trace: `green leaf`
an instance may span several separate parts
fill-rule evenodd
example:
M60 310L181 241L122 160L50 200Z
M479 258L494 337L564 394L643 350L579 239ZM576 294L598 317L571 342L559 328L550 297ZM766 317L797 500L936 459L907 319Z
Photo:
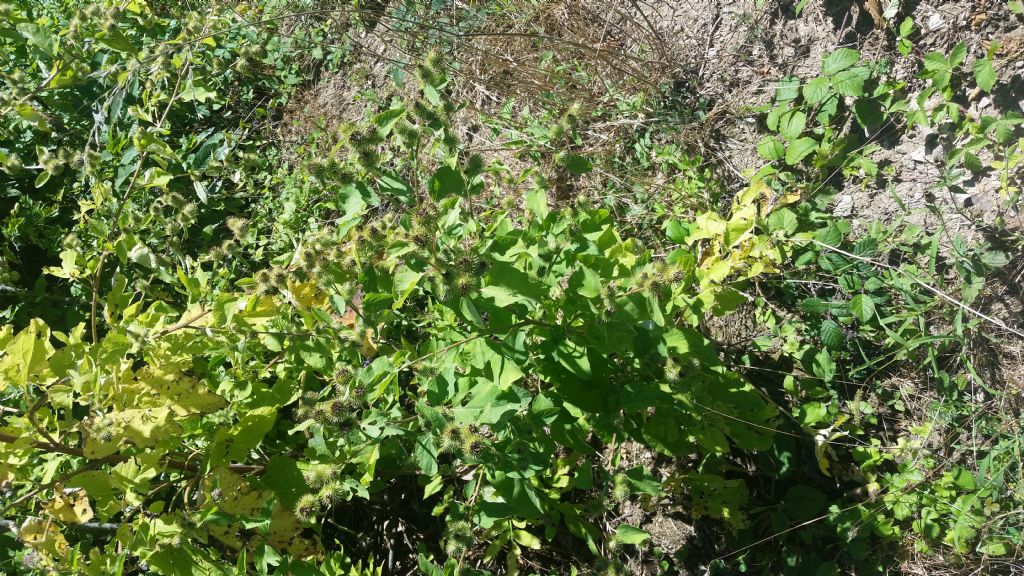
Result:
M906 38L910 36L914 28L913 17L907 16L900 25L899 29L899 33L901 37Z
M990 58L980 59L975 61L972 66L976 83L978 87L987 92L991 92L997 80L997 76Z
M826 406L820 402L810 402L801 405L798 410L796 417L798 421L802 426L807 427L811 426L816 423L822 421L827 415L828 411Z
M897 49L899 53L903 56L908 56L913 49L913 45L910 41L905 38L899 38L897 45Z
M393 196L399 199L403 204L412 205L415 203L415 195L409 184L396 174L392 173L382 173L378 178L378 186L381 192L388 196Z
M48 170L43 170L37 177L34 183L34 187L38 189L44 186L48 182L51 177L52 173Z
M419 434L415 439L414 455L418 467L422 473L428 476L433 476L437 474L438 470L438 451L431 434Z
M859 98L854 105L854 113L859 124L866 129L873 130L882 124L884 116L881 103L874 99Z
M431 199L436 202L451 196L460 196L464 194L466 189L464 179L458 171L446 165L441 167L434 173L430 179L428 189Z
M778 82L776 93L776 102L785 102L794 100L799 96L801 83L799 78L794 76L784 78Z
M860 58L860 53L856 50L848 48L839 48L839 49L826 55L823 59L822 66L822 73L826 75L834 75L849 68L858 62Z
M382 134L386 135L390 132L397 121L402 117L406 110L402 107L394 107L377 114L373 117L372 121L378 128Z
M972 172L979 173L984 170L984 165L978 156L971 152L965 152L963 156L963 162L965 167Z
M539 219L544 219L549 213L549 209L547 201L547 196L545 190L537 188L527 192L525 196L525 204L527 209Z
M645 531L627 524L621 524L616 527L615 534L615 540L623 544L637 545L641 545L650 539L650 535Z
M767 219L767 224L769 232L782 232L787 235L795 233L798 227L798 220L797 216L792 210L787 207L783 207L772 212Z
M603 288L600 276L594 271L584 266L580 268L583 275L582 285L577 292L587 298L593 299L599 297L602 293Z
M330 364L332 355L328 346L320 338L304 338L294 343L294 348L304 365L321 374L326 373Z
M849 302L849 311L859 320L865 323L875 316L875 304L871 296L864 294L858 294Z
M817 141L809 137L804 137L789 143L787 147L785 160L787 164L792 165L798 164L807 156L814 151L818 145Z
M574 154L567 154L562 159L563 166L570 172L574 174L580 175L588 173L593 170L593 164L585 157Z
M996 541L983 544L978 547L978 553L999 557L1008 555L1011 550L1011 545L1005 542ZM1017 14L1024 12L1024 4L1017 2Z
M427 499L427 498L441 490L444 486L444 482L445 478L442 476L435 476L424 488L424 492L423 499Z
M274 455L268 461L264 472L260 477L261 483L269 488L275 493L281 504L291 509L307 488L301 472L294 459L281 455Z
M411 269L406 266L402 266L396 272L394 278L394 296L395 300L391 308L397 310L401 308L405 301L413 291L424 274Z
M190 82L182 89L180 97L182 102L190 102L194 101L204 103L215 98L216 94L201 84Z
M968 49L966 43L960 42L950 51L949 61L951 68L955 69L963 63L967 55Z
M52 32L48 27L28 22L20 22L15 27L18 32L27 40L29 45L38 48L48 56L52 57L56 51L57 40Z
M803 310L810 313L815 314L835 313L840 311L844 311L848 305L844 302L827 301L816 298L808 298L803 300L799 303L799 307Z
M949 85L952 75L953 67L942 52L929 52L924 57L922 61L926 71L920 77L931 79L935 87L941 89Z
M770 110L765 119L766 126L770 131L777 132L780 116L789 108L784 108L780 106L775 106Z
M173 177L164 170L156 167L153 167L146 170L143 175L142 181L143 187L166 187Z
M835 363L827 349L820 349L814 356L812 360L812 373L826 381L831 381L835 375L836 371L836 367Z
M434 106L440 106L441 104L440 94L438 93L437 89L428 82L423 82L422 88L424 95L429 102Z
M38 130L45 132L50 132L50 128L45 115L41 113L29 104L24 103L16 106L15 109L19 116Z
M524 530L513 530L512 533L513 539L520 544L532 549L540 549L542 545L541 539Z
M844 235L843 229L835 222L830 222L826 227L819 229L815 236L816 240L824 244L831 246L838 246L843 239Z
M509 358L496 354L491 359L490 364L493 381L500 390L506 390L516 381L525 375L516 363Z
M870 68L864 67L855 67L841 72L835 75L832 82L833 87L837 93L843 96L859 97L864 95L864 85L871 73Z
M494 299L496 306L503 307L518 303L526 303L536 306L545 298L546 290L528 275L508 264L499 262L492 267L488 275L488 284L482 288L481 295Z
M671 241L677 244L685 244L689 232L686 226L677 220L671 220L666 223L665 228L667 238Z
M790 141L794 140L802 133L806 126L806 116L802 111L796 110L790 110L781 116L779 122L779 127L778 132L785 140Z
M1005 252L1001 251L990 250L983 253L980 257L981 262L986 266L992 268L1000 268L1007 265L1011 260Z
M116 51L136 54L137 50L128 38L119 30L113 29L112 31L98 35L97 40L102 44Z
M825 319L822 323L819 330L819 338L826 347L833 349L840 349L845 342L844 335L842 329L838 323L831 319Z
M976 487L976 483L974 475L967 469L958 466L949 471L945 474L957 487L966 490L974 490Z
M830 87L830 80L826 77L817 77L808 81L803 87L803 93L805 102L811 106L816 106L828 96Z
M782 159L785 154L785 149L783 145L778 139L771 136L765 136L757 145L757 153L763 158L770 161L774 161Z

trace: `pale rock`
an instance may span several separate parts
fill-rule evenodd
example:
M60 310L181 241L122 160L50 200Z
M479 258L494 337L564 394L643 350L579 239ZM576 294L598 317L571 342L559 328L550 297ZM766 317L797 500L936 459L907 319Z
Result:
M838 198L833 209L833 215L839 217L848 217L853 213L854 203L852 194L844 194Z

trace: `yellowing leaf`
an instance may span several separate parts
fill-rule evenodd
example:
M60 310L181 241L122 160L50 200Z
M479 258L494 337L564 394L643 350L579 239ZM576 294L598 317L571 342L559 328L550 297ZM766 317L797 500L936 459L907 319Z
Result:
M269 498L273 497L273 491L256 489L240 475L226 468L218 468L211 473L206 484L209 488L207 496L211 503L227 514L244 517L258 516Z
M14 473L14 469L11 465L4 463L0 463L0 487L4 487L8 484L14 481L16 477Z
M29 383L32 378L41 374L47 369L47 360L54 350L49 342L50 332L45 323L38 319L33 319L27 327L10 340L4 348L3 355L0 359L0 391L4 390L10 385L23 386Z
M325 307L327 304L327 298L325 293L319 289L318 285L314 282L299 283L291 281L288 284L288 290L299 304L305 307Z
M101 458L117 452L123 441L141 448L149 448L155 446L161 438L173 437L179 429L178 425L170 419L171 411L167 406L158 408L130 409L113 412L108 416L109 420L96 425L100 429L95 429L87 436L83 450L84 455L91 459Z
M68 550L68 543L56 524L51 520L36 518L30 518L25 520L18 530L18 537L25 543L40 552L52 558L58 558L64 555Z
M733 262L730 260L717 260L707 266L703 272L704 276L701 281L701 285L705 286L708 284L720 282L730 275L733 269Z
M62 487L58 485L55 491L55 498L44 505L44 510L56 519L62 522L72 524L81 524L87 522L93 518L94 514L89 502L88 496L85 491L79 490L70 494L65 494Z
M204 384L174 368L162 367L145 367L137 376L139 384L146 390L153 394L153 398L158 404L169 407L179 416L184 416L192 414L212 413L224 407L226 403L223 398L207 390Z
M817 462L822 473L831 478L831 474L829 471L830 463L825 454L828 447L827 440L820 435L815 438L816 447L815 445L815 455Z
M277 415L277 407L267 406L262 406L246 412L239 421L231 428L223 429L217 434L211 457L215 462L219 460L242 461L248 459L250 451L258 445L273 426Z
M288 509L278 505L273 509L270 525L267 534L267 543L280 553L284 553L299 558L307 558L322 553L321 546L319 540L310 539L302 536L303 525L294 514Z
M753 228L754 221L756 217L756 207L752 205L747 205L735 211L733 215L727 224L724 239L725 245L729 247L733 247L743 239L745 234Z
M378 349L374 341L374 330L367 328L362 336L360 353L365 357L374 357L377 353Z
M690 228L690 233L686 240L689 245L698 240L713 238L719 237L725 233L727 225L725 221L717 214L713 213L705 213L697 216Z
M238 551L243 547L244 543L240 537L241 527L238 523L232 523L223 525L210 523L205 526L209 535L215 538L231 550Z

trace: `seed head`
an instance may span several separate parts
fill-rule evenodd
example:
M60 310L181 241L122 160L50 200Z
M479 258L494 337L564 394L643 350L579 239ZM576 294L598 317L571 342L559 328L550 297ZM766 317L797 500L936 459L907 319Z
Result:
M462 452L466 455L475 457L480 455L486 447L486 444L484 439L474 434L466 434L463 439L462 444Z
M347 419L350 413L350 407L347 402L339 399L335 399L328 404L327 410L333 423L339 423Z
M315 465L303 472L303 477L308 486L314 489L320 489L333 480L334 478L333 470L327 466L323 465Z
M442 431L440 437L440 448L442 452L451 453L456 453L461 448L464 435L464 430L454 423L449 423Z
M326 483L320 490L317 495L318 499L323 506L330 506L344 501L347 494L346 488L338 480L333 480Z
M224 221L227 227L235 238L240 240L246 235L250 227L250 222L246 219L235 216L230 216Z
M303 522L312 522L321 511L321 503L317 495L311 494L304 494L297 502L295 508L295 513L299 520Z
M620 502L626 499L630 493L630 489L625 474L621 473L618 473L614 475L612 483L611 495L613 500Z

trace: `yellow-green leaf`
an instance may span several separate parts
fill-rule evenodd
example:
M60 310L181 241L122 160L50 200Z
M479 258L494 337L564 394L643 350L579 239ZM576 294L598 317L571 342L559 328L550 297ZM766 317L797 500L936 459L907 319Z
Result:
M47 359L55 352L49 342L50 332L45 323L38 319L33 319L28 326L9 341L2 351L3 355L0 359L0 391L5 390L9 385L25 386L35 377L44 373L48 367Z

